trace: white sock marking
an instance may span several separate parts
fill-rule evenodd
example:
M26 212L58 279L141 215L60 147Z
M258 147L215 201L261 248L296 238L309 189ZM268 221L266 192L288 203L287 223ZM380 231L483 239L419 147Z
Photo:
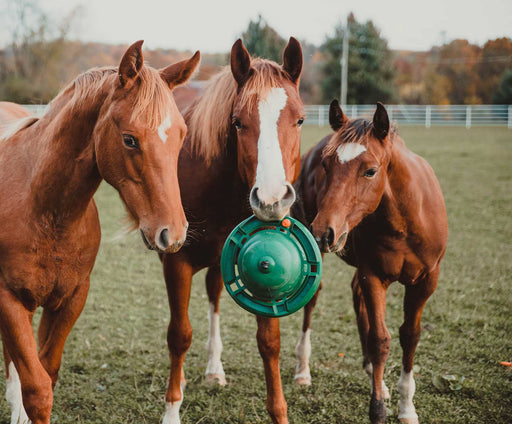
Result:
M373 367L371 363L369 363L364 367L365 371L369 377L370 381L371 389L371 393L373 393ZM386 399L390 399L390 394L389 389L386 384L384 380L382 380L382 390L383 398Z
M19 376L13 362L10 362L8 369L9 377L6 382L6 399L11 409L11 424L29 424L30 422L23 406L21 386Z
M215 304L210 303L208 312L209 332L208 341L207 339L206 347L208 355L208 362L205 375L214 374L214 375L223 376L225 375L221 360L221 355L223 348L220 333L220 318L218 313L215 313ZM219 383L222 385L226 383L225 379L221 382L219 378Z
M169 113L166 118L162 122L158 128L158 134L164 144L167 140L167 136L166 132L171 126L171 119Z
M295 374L294 379L296 380L300 378L303 378L311 381L310 369L309 365L309 361L311 353L311 348L310 335L311 331L312 330L308 329L302 333L296 346L295 351L297 362Z
M338 157L341 163L345 163L355 158L367 150L365 146L357 143L348 143L342 144L337 148Z
M162 424L181 424L179 412L181 405L183 401L183 390L181 387L181 398L179 401L171 402L166 402L165 413L163 419Z
M413 372L406 373L402 367L400 378L398 384L398 389L400 396L399 409L399 413L398 418L418 418L413 403L413 398L415 391L415 382L413 376Z
M286 178L278 135L277 123L281 114L281 110L285 107L287 100L287 95L283 87L279 87L270 89L266 99L259 101L258 107L260 122L260 133L258 141L258 158L255 187L258 187L258 196L265 204L272 204L280 200L286 192Z

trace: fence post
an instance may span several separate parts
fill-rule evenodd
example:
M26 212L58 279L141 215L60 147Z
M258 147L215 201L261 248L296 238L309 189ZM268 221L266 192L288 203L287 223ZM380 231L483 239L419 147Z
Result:
M426 128L430 128L431 126L431 105L427 105L426 107L425 122L425 126Z
M318 126L320 127L324 125L324 114L323 107L324 106L320 105L318 107L318 117L319 115Z
M471 128L471 115L472 109L471 111L471 106L468 105L466 108L466 128Z
M508 129L512 129L512 105L509 105L508 108L508 125L507 123Z

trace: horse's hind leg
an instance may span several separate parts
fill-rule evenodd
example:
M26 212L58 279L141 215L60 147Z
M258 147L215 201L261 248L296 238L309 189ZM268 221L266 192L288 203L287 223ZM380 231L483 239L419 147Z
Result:
M86 302L89 286L89 278L79 285L71 297L57 311L52 311L44 309L38 330L38 336L40 349L39 354L40 361L52 379L52 384L54 388L57 380L64 348L66 340L76 321L80 315Z
M188 308L190 297L193 267L177 253L172 255L166 254L163 259L163 265L171 316L170 324L168 328L167 339L171 363L169 380L165 398L166 402L165 414L163 420L163 424L180 424L179 412L183 399L184 378L183 367L186 353L191 345L192 337L192 329L188 315Z
M12 412L11 423L28 423L30 418L32 424L49 424L53 400L51 379L39 360L37 352L37 346L33 331L31 320L31 315L11 292L3 289L0 293L0 329L4 346L8 346L8 358L13 361L6 365L8 372L8 378L6 384L6 397Z
M308 302L304 308L304 315L303 319L302 332L295 349L295 352L297 361L294 379L295 383L302 385L311 385L311 377L309 363L311 353L310 330L312 314L316 304L319 293L322 287L321 282L319 287L312 299Z
M413 285L406 286L404 302L404 322L400 329L400 342L402 347L403 353L402 369L398 385L398 390L400 395L399 416L400 422L408 424L418 424L418 419L413 402L413 398L415 390L415 384L412 371L415 351L420 338L421 328L421 317L423 309L428 299L435 290L437 283L439 272L439 267L422 280Z
M223 283L219 265L209 268L206 277L206 288L209 300L208 320L209 324L209 333L206 345L208 356L208 362L205 374L206 382L213 383L217 383L222 386L227 384L221 360L221 354L223 348L220 333L220 327L219 304L220 298L223 288Z
M353 304L356 316L357 323L363 355L363 367L370 379L370 384L373 384L373 367L370 361L368 354L367 342L369 329L368 314L362 292L358 280L358 274L357 269L351 283L353 298ZM390 395L389 390L383 379L382 382L382 394L384 399L389 399Z

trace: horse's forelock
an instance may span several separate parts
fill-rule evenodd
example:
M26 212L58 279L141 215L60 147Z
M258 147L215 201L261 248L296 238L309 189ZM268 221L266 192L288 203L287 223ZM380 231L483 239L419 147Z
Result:
M137 90L134 104L132 105L131 120L139 119L143 118L150 129L156 129L167 116L170 110L171 92L168 86L162 79L158 71L148 66L143 66L139 73L139 83L134 85L133 90ZM105 88L105 84L118 84L117 75L118 71L116 67L104 67L102 68L93 68L80 75L70 84L74 88L72 100L75 107L82 107L86 101L90 101Z
M195 102L187 111L186 116L189 126L189 135L193 151L209 162L224 151L229 130L231 123L229 119L237 96L237 86L229 67L225 67L219 74L211 78L202 97ZM252 74L243 86L238 98L237 108L252 110L256 107L260 98L264 98L271 88L282 86L284 75L281 67L274 62L260 58L256 58L251 61Z

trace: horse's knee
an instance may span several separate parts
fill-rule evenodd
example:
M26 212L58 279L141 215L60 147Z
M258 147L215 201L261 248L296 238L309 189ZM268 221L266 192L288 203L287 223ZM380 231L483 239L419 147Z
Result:
M258 330L257 335L257 341L258 347L260 354L263 358L270 357L274 357L279 355L280 349L280 337L271 337L267 332Z
M388 332L382 333L377 334L370 331L368 338L368 351L369 355L373 362L378 358L387 358L390 350L390 343L391 339Z
M171 323L168 330L167 339L168 346L171 353L175 355L180 355L185 353L189 348L191 344L192 340L192 328L190 324L186 325L175 326Z
M28 416L31 420L31 422L44 423L49 423L53 402L53 397L52 380L47 374L32 383L26 384L22 388L23 405Z

